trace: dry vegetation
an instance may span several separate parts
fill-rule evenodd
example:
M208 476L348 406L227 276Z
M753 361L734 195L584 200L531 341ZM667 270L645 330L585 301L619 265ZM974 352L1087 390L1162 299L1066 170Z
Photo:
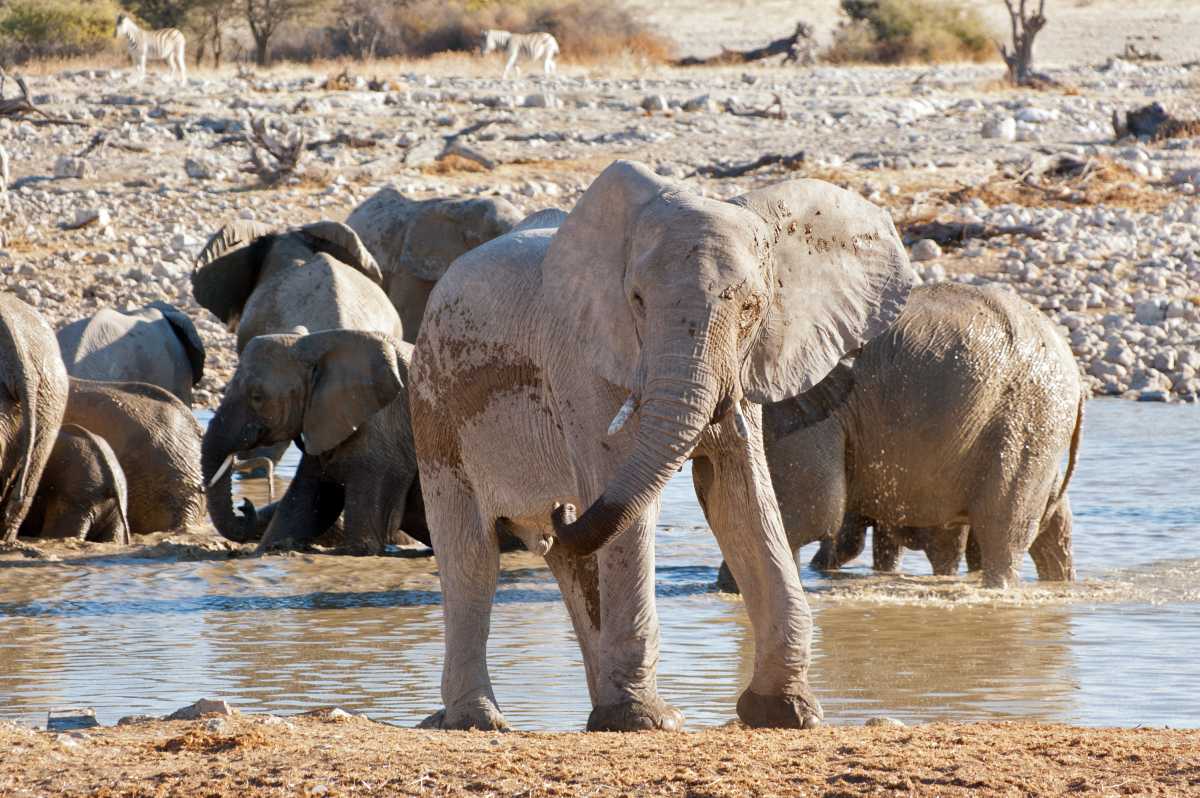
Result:
M947 0L842 0L841 6L848 18L838 27L832 44L823 57L831 63L873 63L894 64L913 63L980 62L994 59L996 54L989 31L977 12Z

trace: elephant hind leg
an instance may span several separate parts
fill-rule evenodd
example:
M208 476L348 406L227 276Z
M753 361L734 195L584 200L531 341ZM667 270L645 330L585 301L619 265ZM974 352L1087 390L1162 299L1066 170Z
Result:
M453 475L439 474L430 479L428 495L435 498L425 506L442 589L445 645L441 690L444 707L420 723L421 728L499 730L508 727L496 701L487 665L487 646L492 608L499 574L499 547L491 523L484 525L474 494Z
M895 528L875 522L872 532L872 543L873 569L878 572L889 573L895 573L898 569L901 552L901 544Z
M1029 552L1035 564L1039 579L1043 581L1075 581L1075 571L1073 566L1072 541L1073 517L1068 498L1064 494L1051 509L1037 536L1030 547Z

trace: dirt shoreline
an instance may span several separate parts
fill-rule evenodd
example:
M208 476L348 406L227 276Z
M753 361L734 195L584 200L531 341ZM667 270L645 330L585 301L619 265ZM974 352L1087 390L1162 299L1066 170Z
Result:
M933 724L911 727L826 727L810 732L749 730L733 725L691 733L630 734L431 732L399 728L353 716L327 712L290 718L248 715L187 721L155 721L55 735L0 723L0 796L62 796L501 795L516 796L637 795L667 796L870 795L1200 795L1200 730L1082 728L1056 724L1021 723Z

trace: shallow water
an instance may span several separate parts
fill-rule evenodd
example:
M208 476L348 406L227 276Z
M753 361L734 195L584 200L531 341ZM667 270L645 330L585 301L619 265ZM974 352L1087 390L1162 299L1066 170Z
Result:
M855 723L882 713L903 720L1027 718L1095 725L1200 726L1200 496L1200 409L1096 400L1089 405L1079 470L1071 487L1079 584L1048 589L1031 582L1012 592L983 591L969 578L932 578L921 554L906 553L902 576L878 577L863 559L832 579L803 569L816 624L812 680L831 723ZM42 723L50 705L92 705L103 723L131 713L165 713L202 696L223 697L246 710L289 713L332 704L395 723L412 724L440 705L441 619L435 561L425 558L359 558L301 555L249 559L184 561L124 557L48 563L0 561L0 718ZM659 691L684 712L691 728L733 719L735 700L751 668L752 644L741 602L712 591L719 554L699 512L686 470L666 490L657 552L658 606L663 628ZM581 660L553 579L538 559L524 553L505 555L490 647L490 668L509 723L524 730L582 728L589 710ZM261 500L261 481L241 484Z

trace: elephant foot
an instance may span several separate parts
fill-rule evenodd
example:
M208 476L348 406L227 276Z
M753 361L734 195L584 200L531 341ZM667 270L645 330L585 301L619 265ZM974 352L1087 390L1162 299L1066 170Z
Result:
M726 562L722 561L717 575L716 586L719 591L734 594L739 594L740 590L738 584Z
M757 728L779 728L812 729L820 726L823 718L823 711L815 696L807 690L799 694L791 694L764 696L747 689L740 696L737 705L737 716L749 726Z
M474 702L451 710L442 709L425 718L416 728L422 729L456 730L508 731L508 725L502 714L492 701L486 698L481 698Z
M659 730L668 731L678 731L682 729L684 720L682 713L677 709L667 704L660 699L655 698L648 702L632 701L615 704L595 707L590 714L587 726L587 731L607 731L622 732Z

